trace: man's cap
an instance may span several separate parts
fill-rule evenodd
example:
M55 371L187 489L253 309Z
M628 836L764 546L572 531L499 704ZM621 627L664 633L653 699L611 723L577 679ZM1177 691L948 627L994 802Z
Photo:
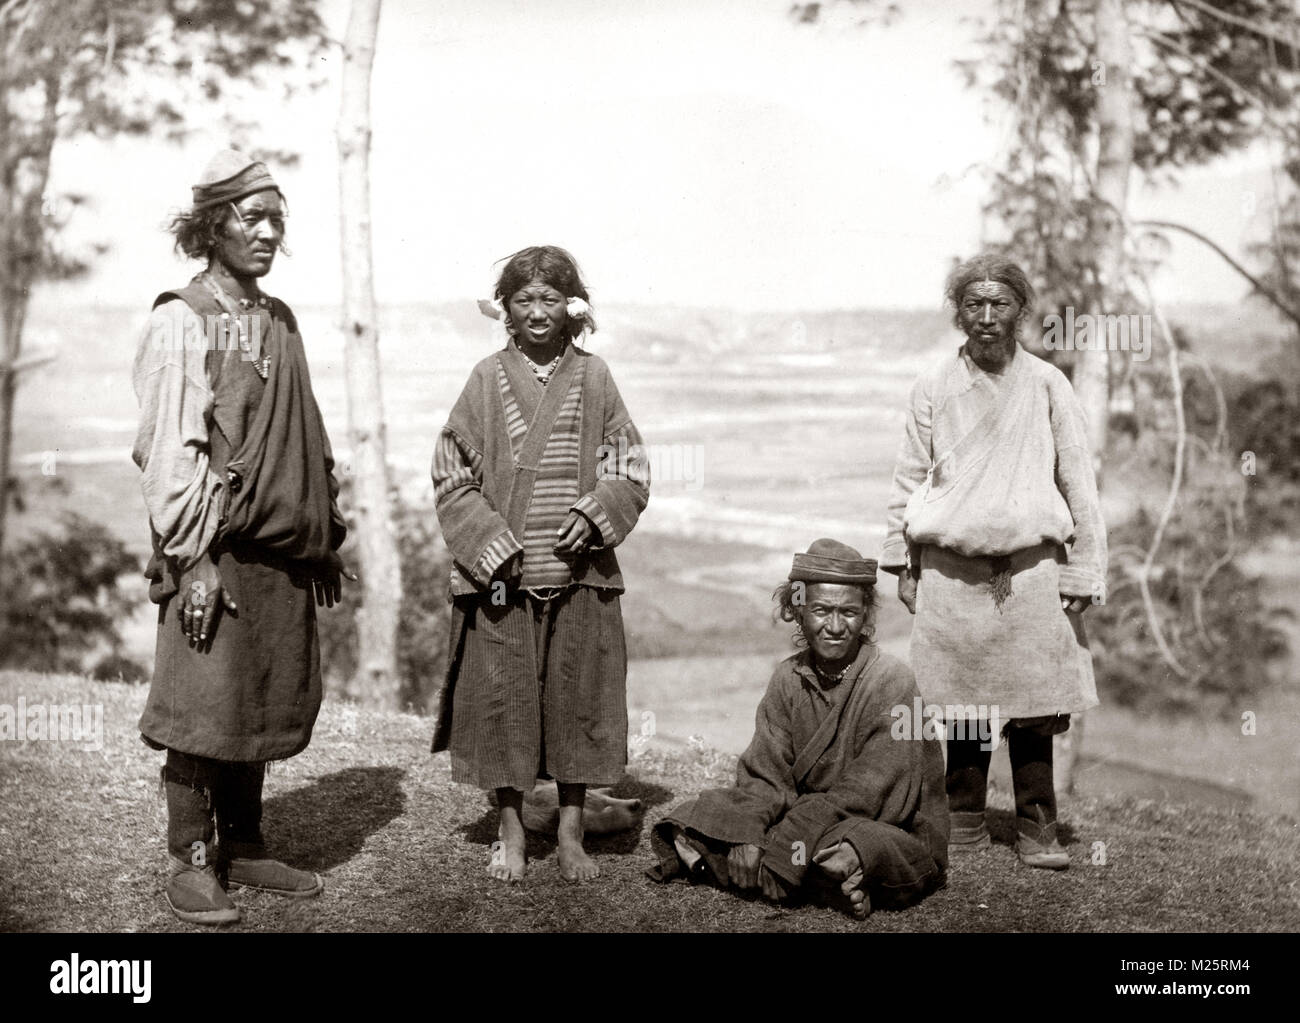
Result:
M877 560L864 558L856 549L832 539L824 538L815 541L805 553L795 553L788 580L808 583L821 582L866 585L874 585L877 577Z
M268 189L280 190L263 161L254 160L246 155L232 149L218 152L203 171L197 184L192 186L193 198L193 209L197 211L221 204L238 201L254 193Z

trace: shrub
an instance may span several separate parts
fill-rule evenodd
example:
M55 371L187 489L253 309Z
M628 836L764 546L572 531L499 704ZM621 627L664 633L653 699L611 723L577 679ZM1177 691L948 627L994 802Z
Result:
M1136 402L1130 426L1111 450L1106 485L1129 490L1136 508L1126 521L1108 523L1111 564L1107 605L1090 610L1086 621L1094 650L1098 687L1103 697L1133 708L1231 716L1245 699L1269 685L1269 664L1287 650L1286 634L1278 620L1284 613L1266 606L1260 581L1241 570L1239 556L1281 525L1280 511L1300 479L1300 438L1294 413L1300 410L1293 384L1219 373L1211 379L1202 360L1185 360L1183 404L1187 435L1182 484L1147 582L1151 608L1142 597L1140 578L1166 498L1173 465L1175 432L1168 367L1159 363L1134 370ZM1244 451L1254 451L1260 467L1255 477L1245 473ZM1157 622L1169 655L1158 644L1152 619Z
M119 588L118 582L123 573L140 573L138 561L105 526L72 512L64 515L62 535L43 534L23 542L1 559L5 593L0 599L0 618L4 625L0 660L6 667L47 672L91 672L95 677L139 681L147 676L143 667L121 654L122 641L116 624L133 611L132 599Z

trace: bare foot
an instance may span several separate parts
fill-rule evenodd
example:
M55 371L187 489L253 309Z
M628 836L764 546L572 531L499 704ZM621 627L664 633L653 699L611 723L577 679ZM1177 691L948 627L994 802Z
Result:
M492 853L488 868L488 874L496 880L512 883L522 881L526 873L525 834L521 816L522 793L513 789L498 789L497 793L500 811L499 838L492 846Z
M582 844L583 834L582 816L585 797L585 786L573 784L559 784L560 812L557 833L557 858L561 877L568 881L589 881L600 875L598 865L585 851Z
M859 869L841 883L841 892L847 897L852 915L858 919L865 919L870 915L872 908L868 894L861 887L864 879L863 872Z
M865 919L871 912L870 898L862 888L864 875L856 852L848 842L842 842L836 846L823 850L814 856L814 861L827 876L841 882L840 891L847 901L849 911L856 919Z
M595 879L599 874L599 867L583 848L580 840L559 838L557 846L557 855L561 877L568 881L585 881Z

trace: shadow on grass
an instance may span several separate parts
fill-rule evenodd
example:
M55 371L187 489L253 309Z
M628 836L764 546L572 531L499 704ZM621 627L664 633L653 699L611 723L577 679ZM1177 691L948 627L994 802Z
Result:
M354 767L315 779L311 785L275 796L264 803L264 831L273 856L302 869L327 870L346 862L358 854L368 837L404 813L406 798L400 783L406 771L395 767Z
M1011 847L1015 846L1017 835L1016 814L1011 811L989 808L986 812L986 821L993 843ZM1064 821L1058 821L1058 840L1062 847L1067 847L1075 841L1076 835L1070 824Z
M633 853L639 845L646 818L653 807L665 804L674 798L674 792L666 787L625 774L611 789L609 794L614 798L640 800L642 808L642 815L636 826L626 830L604 834L588 834L584 844L589 852L595 854L626 855ZM498 814L494 806L489 805L482 817L464 826L459 830L468 842L490 847L497 838ZM556 849L554 835L527 831L525 853L529 860L543 859Z

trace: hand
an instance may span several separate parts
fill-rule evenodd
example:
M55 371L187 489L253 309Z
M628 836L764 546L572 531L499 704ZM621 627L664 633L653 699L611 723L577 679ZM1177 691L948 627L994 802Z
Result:
M591 522L579 512L571 510L566 517L557 531L558 541L554 547L555 553L560 555L581 553L587 549L594 531Z
M522 581L523 573L523 551L517 551L499 565L493 574L493 579L505 582L508 588L517 588Z
M917 581L909 569L905 568L898 575L898 597L912 615L916 614Z
M237 611L236 601L224 590L216 563L205 553L195 565L181 574L179 581L178 608L183 633L193 645L205 642L213 629L221 606L232 612Z
M1062 608L1066 613L1077 614L1081 613L1091 605L1091 597L1076 597L1065 594L1060 595Z
M751 844L739 844L731 847L728 853L727 863L730 882L737 887L747 889L758 887L762 852L758 846Z
M332 551L315 566L313 583L317 605L332 607L341 600L341 579L346 578L353 582L358 581L358 576L347 569L337 551Z

